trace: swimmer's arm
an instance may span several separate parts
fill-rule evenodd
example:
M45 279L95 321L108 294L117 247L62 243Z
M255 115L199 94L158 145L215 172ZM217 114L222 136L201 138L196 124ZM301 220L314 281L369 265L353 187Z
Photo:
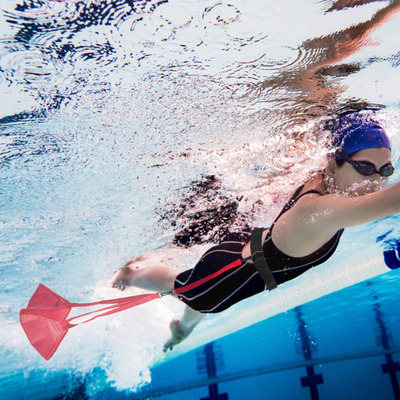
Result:
M354 226L372 221L392 215L400 212L400 181L391 186L374 193L356 197L337 194L331 194L323 196L306 196L297 203L299 207L296 211L299 219L317 231L326 232L327 230L334 232L339 229Z

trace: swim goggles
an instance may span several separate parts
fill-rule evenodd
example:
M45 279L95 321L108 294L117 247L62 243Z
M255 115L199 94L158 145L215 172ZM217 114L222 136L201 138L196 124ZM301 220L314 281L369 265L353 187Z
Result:
M381 177L387 177L391 176L394 172L394 167L390 162L382 166L379 171L375 169L375 166L371 163L367 161L355 161L350 158L344 151L338 151L336 158L341 158L352 165L355 170L361 174L365 176L369 176L377 172Z

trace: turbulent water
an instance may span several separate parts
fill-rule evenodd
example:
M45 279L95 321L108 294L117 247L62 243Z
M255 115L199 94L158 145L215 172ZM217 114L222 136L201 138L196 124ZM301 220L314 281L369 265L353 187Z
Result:
M46 364L29 347L18 324L18 313L41 281L71 301L84 301L118 296L109 286L112 273L132 256L153 251L179 269L190 267L208 243L218 241L226 231L250 224L268 224L287 198L289 192L323 164L327 134L322 123L340 110L377 106L393 143L393 161L399 170L400 39L398 34L400 1L286 1L283 5L273 1L20 1L0 0L0 127L1 205L0 300L2 375L10 375L15 371L74 371L83 375L99 367L107 371L107 380L119 388L130 388L150 379L147 367L162 355L159 350L168 334L168 321L182 306L167 300L72 332L53 360ZM362 239L372 228L374 237L384 234L386 241L399 236L393 225L371 225L359 229ZM201 243L186 250L181 246Z

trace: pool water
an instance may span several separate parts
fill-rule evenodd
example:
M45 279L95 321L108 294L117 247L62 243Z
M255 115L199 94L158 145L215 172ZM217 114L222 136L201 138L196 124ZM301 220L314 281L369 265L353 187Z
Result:
M71 330L52 359L46 363L29 344L19 324L18 311L25 307L40 282L72 302L86 302L143 292L132 288L122 294L110 288L112 273L133 256L150 253L181 271L192 266L203 252L226 232L248 225L268 225L283 206L291 191L322 165L326 153L324 121L340 110L379 107L378 115L392 140L392 160L397 170L389 182L398 181L400 149L399 129L400 1L319 1L289 0L282 4L272 1L156 1L0 0L0 170L0 276L0 397L5 399L108 398L233 399L237 398L306 399L398 398L399 333L396 307L399 289L398 270L388 270L381 254L399 238L398 215L345 231L337 252L329 262L270 293L264 293L239 304L221 315L207 317L196 329L193 336L166 355L161 350L168 335L168 322L182 312L183 306L169 297Z

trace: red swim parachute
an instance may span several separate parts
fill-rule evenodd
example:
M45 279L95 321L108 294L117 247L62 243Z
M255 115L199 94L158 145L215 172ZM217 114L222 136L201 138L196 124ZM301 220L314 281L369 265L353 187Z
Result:
M70 328L89 322L97 318L116 313L161 297L161 293L139 295L116 299L106 300L90 303L71 303L54 292L45 286L40 284L28 304L27 308L20 311L20 322L25 333L32 346L48 361L54 354ZM72 308L79 307L95 306L96 305L110 305L99 310L93 311L67 319ZM83 322L75 324L70 323L74 320L84 316L100 312L102 313Z
M212 279L226 271L236 267L241 264L241 260L239 259L217 271L191 284L170 291L165 293L151 293L89 303L71 303L42 284L39 285L29 302L27 308L20 310L20 322L25 333L32 346L48 361L54 354L70 328L89 322L97 318L117 313L142 304L169 294L179 294L193 289ZM67 319L72 308L77 307L81 307L96 306L97 305L108 305L105 307ZM98 315L79 323L73 324L72 321L85 316L96 313Z

